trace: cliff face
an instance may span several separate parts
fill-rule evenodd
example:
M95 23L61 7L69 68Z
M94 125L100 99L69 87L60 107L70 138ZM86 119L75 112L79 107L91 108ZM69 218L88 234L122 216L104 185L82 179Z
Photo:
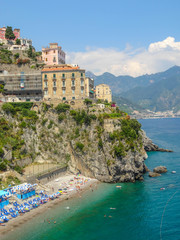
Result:
M88 130L88 134L89 142L83 152L77 151L74 146L74 142L71 143L71 159L69 163L69 169L75 173L79 171L83 174L87 176L94 177L99 180L105 182L126 182L138 180L143 180L143 173L145 173L145 166L144 161L147 157L146 153L143 146L139 143L137 143L137 149L132 148L131 150L125 140L121 140L123 148L119 147L119 155L116 151L116 147L119 146L119 139L111 139L111 134L116 133L120 133L121 125L116 126L114 131L114 127L116 121L108 120L108 130L103 125L103 132L101 138L104 146L100 147L98 144L98 135L95 126Z
M144 162L147 157L146 150L153 150L149 143L150 142L140 128L140 124L135 120L129 119L127 115L117 109L116 110L109 108L106 110L100 110L95 107L88 108L87 111L82 110L80 111L70 110L68 106L65 110L60 107L55 109L49 106L41 105L38 110L32 118L32 114L26 112L20 111L12 113L1 109L1 113L6 120L8 126L12 126L10 130L14 138L16 134L22 143L20 146L12 148L12 159L9 159L10 165L16 165L20 161L27 164L27 157L30 161L43 162L47 161L64 165L68 165L70 171L76 173L79 171L85 176L92 177L104 182L126 182L138 180L142 180L146 168ZM6 142L6 144L3 149L11 142Z

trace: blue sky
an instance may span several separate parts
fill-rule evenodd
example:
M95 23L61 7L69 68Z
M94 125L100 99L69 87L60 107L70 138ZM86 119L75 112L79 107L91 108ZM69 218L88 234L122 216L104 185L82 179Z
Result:
M180 17L180 1L176 0L95 0L87 1L79 0L71 0L63 1L59 0L47 1L38 0L24 1L20 0L14 1L0 0L0 9L1 7L0 22L0 26L10 26L21 29L21 36L33 39L33 44L37 50L41 50L41 46L46 46L51 42L58 42L67 54L67 61L80 61L81 65L98 74L104 71L109 71L117 75L120 74L141 75L141 74L164 70L162 66L158 69L151 67L141 71L130 71L131 67L125 66L119 63L121 60L126 62L127 58L135 61L134 57L139 55L140 52L147 53L150 44L163 41L169 37L173 37L175 42L180 42L180 33L179 29ZM113 63L114 68L108 68L108 56L104 68L97 65L102 60L94 61L96 55L105 57L109 53L109 63L112 59L116 51L117 54L124 54L126 51L126 59L116 56L118 62ZM170 66L176 64L177 59L167 63L167 58L164 63L160 64L165 68ZM93 61L96 65L92 66Z

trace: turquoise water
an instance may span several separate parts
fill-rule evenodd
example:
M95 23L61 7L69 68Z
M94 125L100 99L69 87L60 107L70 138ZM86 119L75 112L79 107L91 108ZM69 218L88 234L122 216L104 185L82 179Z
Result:
M157 178L149 178L146 173L144 182L129 183L123 184L99 184L97 188L93 192L89 191L83 194L82 198L71 199L60 204L31 220L21 228L18 228L4 238L10 240L58 240L62 239L81 240L110 240L120 239L135 240L154 240L158 239L169 240L180 240L180 119L153 119L151 120L141 120L142 125L148 136L157 144L161 147L172 149L174 153L163 153L157 152L149 153L149 157L146 161L146 165L151 169L159 165L164 165L168 167L168 172ZM176 175L171 173L172 169L176 171ZM116 185L121 185L122 189L116 188ZM50 219L51 223L49 225L46 218ZM160 190L161 186L165 188L165 191ZM69 206L70 210L65 209ZM52 223L56 220L56 224Z

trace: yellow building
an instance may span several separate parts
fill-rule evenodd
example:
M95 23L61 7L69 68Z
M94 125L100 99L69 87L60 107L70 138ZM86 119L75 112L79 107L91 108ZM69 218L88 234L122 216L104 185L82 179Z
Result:
M101 85L97 85L96 88L96 98L99 99L110 102L112 102L112 95L110 87L106 84L99 84Z
M85 88L86 79L85 74L85 70L79 68L79 66L77 65L61 64L62 65L50 66L45 66L43 70L42 71L42 83L44 94L44 99L47 100L60 100L67 101L84 99L89 96L87 96L87 91Z

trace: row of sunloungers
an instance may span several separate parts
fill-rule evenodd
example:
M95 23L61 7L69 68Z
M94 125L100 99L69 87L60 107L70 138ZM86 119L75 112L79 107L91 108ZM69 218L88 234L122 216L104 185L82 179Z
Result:
M3 208L0 211L0 224L6 222L7 222L12 218L16 218L16 217L32 210L38 207L42 204L44 204L51 200L53 200L61 195L59 192L52 195L41 194L41 196L33 199L34 200L30 200L27 202L22 203L24 204L18 204L17 202L13 202L13 208L11 208L8 210L7 210Z

